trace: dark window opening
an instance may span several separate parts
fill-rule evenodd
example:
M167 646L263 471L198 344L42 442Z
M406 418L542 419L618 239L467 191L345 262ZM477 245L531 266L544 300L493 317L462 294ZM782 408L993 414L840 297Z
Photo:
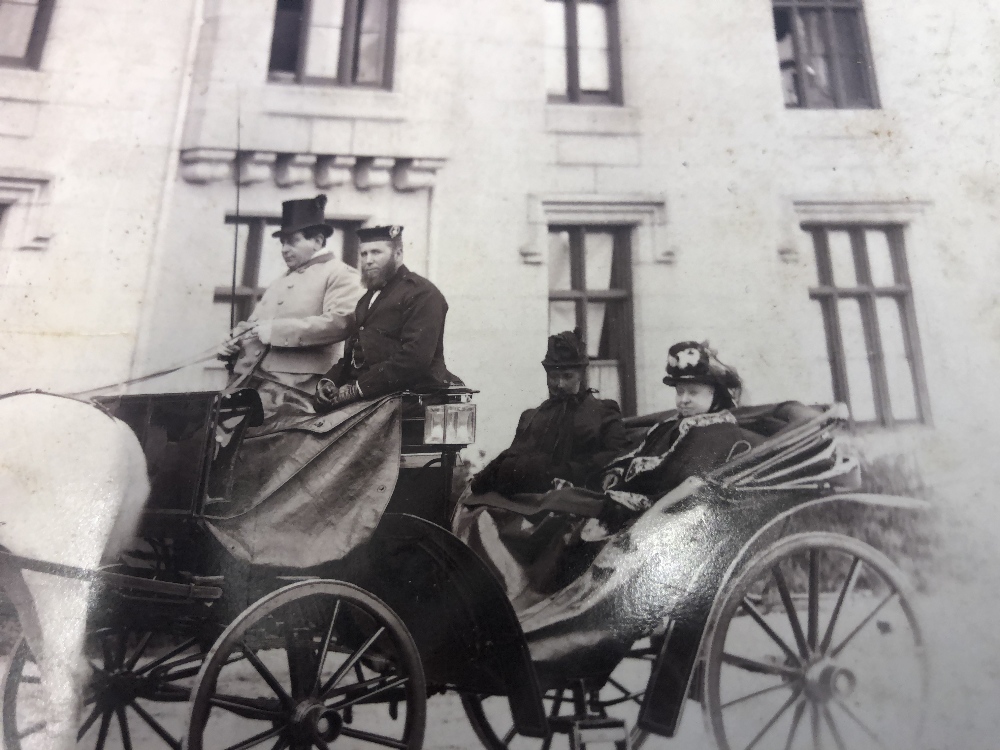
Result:
M394 54L395 0L279 0L276 12L269 66L270 80L292 82L390 88L391 84L391 62Z
M0 66L38 69L54 6L55 0L0 0Z
M812 237L816 255L819 286L810 289L810 294L821 306L831 372L834 398L848 405L854 422L892 426L899 423L930 422L930 410L904 245L903 227L899 225L809 225L802 226Z
M773 0L773 18L779 57L779 67L785 104L789 108L873 108L878 106L875 85L875 76L867 38L861 0Z
M632 306L631 231L629 227L550 226L549 231L549 334L580 328L591 360L587 375L589 387L597 389L600 397L617 400L626 415L634 414L636 407Z

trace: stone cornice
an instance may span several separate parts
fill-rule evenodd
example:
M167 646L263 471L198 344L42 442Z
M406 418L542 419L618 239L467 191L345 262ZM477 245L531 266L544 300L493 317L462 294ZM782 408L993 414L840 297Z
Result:
M227 149L196 148L182 151L180 157L180 174L187 183L202 184L238 178L243 185L273 181L278 187L287 188L310 184L324 190L351 184L358 190L366 191L390 186L399 192L410 192L433 187L437 173L447 161L441 158L420 158L367 155L340 155L286 154L262 151L238 151Z

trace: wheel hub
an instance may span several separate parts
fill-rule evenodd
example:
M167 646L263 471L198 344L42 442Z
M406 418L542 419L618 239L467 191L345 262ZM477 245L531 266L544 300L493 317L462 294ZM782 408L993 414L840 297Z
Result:
M344 722L338 711L314 700L306 700L298 705L292 715L291 727L293 735L298 739L309 740L317 739L325 743L331 743L339 737Z
M806 695L814 701L825 702L835 698L843 700L849 697L855 690L857 683L857 678L852 670L839 666L831 660L823 659L809 666L806 670L804 677L804 684Z

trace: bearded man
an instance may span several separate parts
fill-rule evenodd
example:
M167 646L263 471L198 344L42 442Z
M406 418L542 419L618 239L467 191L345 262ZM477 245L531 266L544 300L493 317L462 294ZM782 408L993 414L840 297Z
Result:
M615 401L598 399L582 385L589 359L577 332L566 331L549 337L547 353L541 364L545 368L549 397L541 405L522 414L511 446L502 452L472 480L472 493L479 495L494 491L507 496L519 493L542 493L567 483L582 487L605 465L627 448L628 442L619 406Z
M445 367L443 348L445 319L448 308L445 298L433 283L411 271L403 263L403 228L399 226L381 226L357 230L359 246L358 255L362 284L368 289L356 305L353 326L342 358L317 385L316 402L325 407L338 406L362 399L369 399L405 390L429 392L462 382Z

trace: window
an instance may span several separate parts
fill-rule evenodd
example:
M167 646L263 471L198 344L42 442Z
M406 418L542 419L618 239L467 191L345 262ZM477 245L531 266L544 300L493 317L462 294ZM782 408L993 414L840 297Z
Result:
M42 50L53 10L54 0L0 0L0 66L38 68L40 64Z
M779 64L786 108L873 108L877 106L874 71L868 45L861 0L773 0L773 16L779 56Z
M564 102L621 103L621 94L617 23L617 10L614 0L545 0L545 21L546 27L545 62L548 101Z
M270 80L309 83L390 88L391 84L391 63L393 55L396 0L278 0L277 5L269 66Z
M903 243L903 225L802 225L811 234L816 254L819 285L810 291L811 297L820 302L835 399L849 404L853 421L891 426L899 422L929 422L929 405L924 378L911 289Z
M600 397L617 400L626 414L635 414L634 356L631 287L630 228L551 226L549 230L549 329L551 334L580 327L590 359L587 385L600 391Z
M287 272L287 267L281 255L279 239L269 237L274 227L280 226L280 219L276 217L265 217L227 216L226 223L236 225L237 237L236 278L234 316L231 325L248 318L258 300L269 285ZM340 221L327 219L335 229L322 252L328 252L349 265L356 266L358 241L355 231L362 225L362 221ZM215 287L214 299L215 303L224 303L227 309L233 296L232 284Z

